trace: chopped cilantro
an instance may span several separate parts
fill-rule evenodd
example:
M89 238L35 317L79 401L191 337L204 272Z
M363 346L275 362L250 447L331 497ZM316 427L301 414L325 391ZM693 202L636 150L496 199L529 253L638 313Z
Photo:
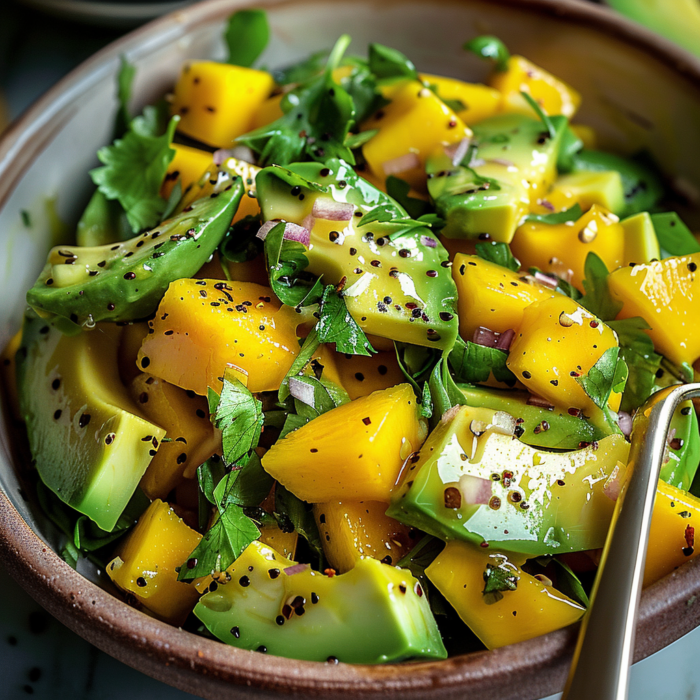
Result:
M520 577L512 569L506 568L505 563L498 565L488 563L483 573L483 577L485 585L483 590L484 600L488 605L497 602L503 598L503 592L516 591Z
M611 297L608 286L608 277L609 273L605 264L597 254L589 252L586 258L584 269L585 277L583 284L585 295L579 302L589 311L602 320L607 322L615 318L624 304Z
M481 58L493 60L495 62L496 70L500 72L507 70L507 65L510 58L510 54L504 43L495 36L484 35L475 38L465 43L463 48L472 52Z
M333 285L327 285L323 292L319 314L319 318L316 328L319 341L325 343L335 343L336 352L369 356L376 352L360 327L348 311L344 298L334 290Z
M23 224L26 228L30 228L32 227L32 223L31 218L29 211L22 209L20 212L21 217Z
M465 405L467 402L465 396L456 385L450 373L446 355L443 356L434 367L427 384L429 387L427 395L431 401L430 413L434 423L437 423L447 410L458 405ZM424 390L422 398L426 399L426 394ZM423 410L427 409L424 405Z
M627 368L625 362L619 356L619 348L615 346L607 349L598 360L590 369L587 374L576 378L576 380L595 404L602 410L606 409L608 400L612 391L621 391L627 378Z
M552 225L567 223L578 220L583 214L580 204L576 203L569 209L559 212L555 212L548 214L531 214L525 217L525 222L534 222Z
M369 66L371 71L378 79L383 80L403 79L418 80L418 73L413 63L403 54L397 50L377 43L372 43L369 47Z
M529 93L522 91L521 94L526 101L537 115L538 117L543 123L549 134L550 138L554 139L557 135L557 128L551 118L547 115L539 104Z
M257 9L238 10L229 17L224 37L228 50L228 63L245 67L251 67L267 46L270 35L270 29L265 10Z
M516 272L520 269L520 261L514 257L508 244L501 242L491 241L489 242L482 242L476 243L475 248L478 257Z
M469 341L465 342L458 336L449 358L449 362L455 374L457 381L467 383L482 383L487 381L492 373L497 381L502 382L510 386L515 386L516 378L506 366L506 362L508 355L504 350L482 346Z
M387 194L399 203L406 211L411 218L416 220L430 212L430 207L427 201L410 196L409 193L411 188L408 182L390 174L386 179L386 188Z
M131 98L133 81L136 73L136 69L134 65L130 63L123 54L120 58L120 68L117 77L117 92L118 106L115 124L115 136L122 136L130 127L132 118L129 108L129 103Z
M651 218L661 251L662 257L687 255L700 252L700 245L686 225L675 211L664 213L652 214Z
M324 565L324 557L321 540L311 506L297 497L278 483L275 488L275 516L283 532L297 531L307 542L319 560L318 568L322 570Z

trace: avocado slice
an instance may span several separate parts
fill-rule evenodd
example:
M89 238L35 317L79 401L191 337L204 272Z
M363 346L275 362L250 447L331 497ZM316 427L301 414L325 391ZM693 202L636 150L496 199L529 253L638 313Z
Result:
M42 481L65 503L91 519L104 531L111 531L131 498L158 447L165 430L141 417L116 372L118 349L122 328L113 324L99 324L94 330L81 332L73 336L64 335L41 318L27 317L24 322L21 346L17 354L17 376L21 415L26 422L31 453Z
M603 546L615 504L603 491L604 483L619 462L627 463L629 444L622 435L612 435L583 449L570 452L547 452L526 445L514 438L515 421L509 414L488 409L460 406L448 411L404 473L400 484L393 493L387 515L443 539L458 539L493 548L539 556L599 548Z
M343 296L350 314L366 333L416 345L444 349L452 347L457 335L456 287L451 275L448 253L429 228L411 220L405 210L391 198L361 178L343 161L332 159L324 163L299 163L286 167L274 166L263 169L256 177L257 194L264 221L280 220L310 227L310 243L304 253L309 265L304 271L321 277L324 284L342 284ZM351 204L355 208L349 220L331 220L312 216L316 202L319 206L332 209L339 203ZM381 212L380 217L363 225L363 216Z
M516 419L515 434L521 442L530 446L569 450L579 449L583 443L591 443L600 440L608 434L582 418L573 416L557 407L548 408L529 403L533 397L528 392L516 390L504 390L466 384L457 384L465 398L468 406L481 407L508 413Z
M302 660L373 664L398 661L410 658L446 658L447 654L434 618L420 584L408 570L396 568L371 558L360 559L348 573L330 577L307 568L297 573L287 573L294 563L257 540L248 546L227 572L231 574L231 580L203 596L193 611L215 637L232 646Z
M131 321L146 317L155 311L168 285L176 279L190 277L208 260L227 231L244 190L240 179L236 179L225 190L195 202L186 210L152 230L120 243L94 247L60 246L50 250L47 263L34 286L27 292L27 302L40 315L46 317L61 316L88 328L101 321Z
M556 177L556 165L567 124L565 116L549 117L555 129L553 138L541 121L519 114L503 114L482 121L473 126L475 151L470 154L468 168L464 162L455 165L442 147L425 163L428 174L428 189L438 214L447 222L441 234L449 238L472 239L487 236L496 241L510 242L523 217L528 213L530 202L545 194Z

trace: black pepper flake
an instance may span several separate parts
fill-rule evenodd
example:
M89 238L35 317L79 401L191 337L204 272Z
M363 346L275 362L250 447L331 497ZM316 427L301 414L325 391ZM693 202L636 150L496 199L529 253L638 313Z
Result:
M80 428L84 428L89 424L91 419L91 415L86 413L84 413L80 416L79 421L79 426Z
M366 417L362 419L363 424L366 425L370 425L371 423L371 419L368 417Z
M438 276L438 272L435 270L429 270L425 272L428 277L434 278Z
M688 270L691 272L695 272L697 269L697 265L696 263L691 261L687 265Z
M240 637L240 631L238 626L233 626L230 631L233 636L237 639L241 638Z
M181 453L177 458L177 464L182 464L187 461L187 457L186 453Z
M529 371L526 370L522 372L522 375L524 379L530 379L532 375L531 374Z
M239 584L243 587L248 587L250 584L250 580L248 576L245 575L239 578Z
M139 587L144 587L148 584L144 577L138 577L136 580L136 585Z
M123 278L127 280L132 280L136 278L136 276L134 272L129 272L124 274Z
M281 572L280 569L274 568L268 570L268 574L270 578L274 580L275 579L279 576Z

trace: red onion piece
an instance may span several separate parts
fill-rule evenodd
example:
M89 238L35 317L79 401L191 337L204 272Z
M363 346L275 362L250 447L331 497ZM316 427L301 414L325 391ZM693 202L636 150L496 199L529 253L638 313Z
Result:
M625 436L628 437L630 436L632 429L632 418L630 414L626 412L620 411L618 414L618 424L620 429Z
M289 567L287 567L283 570L286 575L290 576L304 572L310 568L309 564L304 563L300 563Z
M214 164L218 166L222 165L227 159L232 158L255 164L255 156L252 150L246 146L239 145L231 149L220 149L214 152L213 157Z
M471 142L470 138L466 137L456 144L453 144L445 148L445 152L451 160L453 166L457 166L462 162L468 151Z
M314 387L293 377L289 378L289 390L291 395L303 403L313 408L314 408Z
M534 273L535 280L545 286L552 289L556 289L558 285L558 280L554 277L538 271Z
M424 245L431 248L436 248L437 246L437 241L433 238L429 236L422 235L420 238L420 242Z
M227 159L233 157L231 150L225 149L219 149L213 153L213 160L215 165L219 166L223 164Z
M514 330L509 329L501 333L496 332L484 327L478 327L475 331L472 338L473 343L486 347L508 351L515 335Z
M550 261L549 267L551 272L566 282L571 283L573 278L573 271L561 260L555 257L553 257Z
M492 481L471 475L466 474L460 477L459 484L459 489L462 495L463 503L470 505L475 505L488 504L492 496Z
M318 219L337 221L351 221L356 207L350 203L338 202L328 197L318 197L314 202L312 212L312 216Z
M622 469L621 470L619 461L610 475L603 485L603 492L612 502L616 501L620 492L624 475Z
M420 167L420 161L417 154L413 153L409 153L390 160L383 163L383 169L386 176L400 173Z
M535 406L549 410L553 410L554 406L549 402L544 399L534 395L530 395L527 401L527 405Z
M301 226L309 230L310 232L314 228L316 221L313 215L309 214L301 221Z
M281 222L278 220L271 220L264 223L257 232L256 237L262 240L266 240L265 239L270 231L270 230Z
M310 240L310 231L306 228L293 223L285 223L285 228L283 236L284 239L299 242L308 247ZM265 240L270 231L281 222L278 220L271 220L263 224L257 232L256 237L262 240Z
M495 347L498 349L508 351L513 340L515 335L515 331L513 329L509 329L498 335Z
M513 162L506 159L497 158L493 158L488 161L489 162L505 166L507 167L514 166Z

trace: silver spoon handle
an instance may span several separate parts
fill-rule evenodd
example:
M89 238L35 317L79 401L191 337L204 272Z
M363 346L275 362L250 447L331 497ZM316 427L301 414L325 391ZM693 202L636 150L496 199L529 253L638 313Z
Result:
M630 668L633 659L637 612L641 595L646 552L653 507L669 429L674 411L682 401L700 396L700 382L667 388L656 394L636 413L632 433L632 444L627 474L616 505L591 596L589 609L583 619L562 700L627 700Z

